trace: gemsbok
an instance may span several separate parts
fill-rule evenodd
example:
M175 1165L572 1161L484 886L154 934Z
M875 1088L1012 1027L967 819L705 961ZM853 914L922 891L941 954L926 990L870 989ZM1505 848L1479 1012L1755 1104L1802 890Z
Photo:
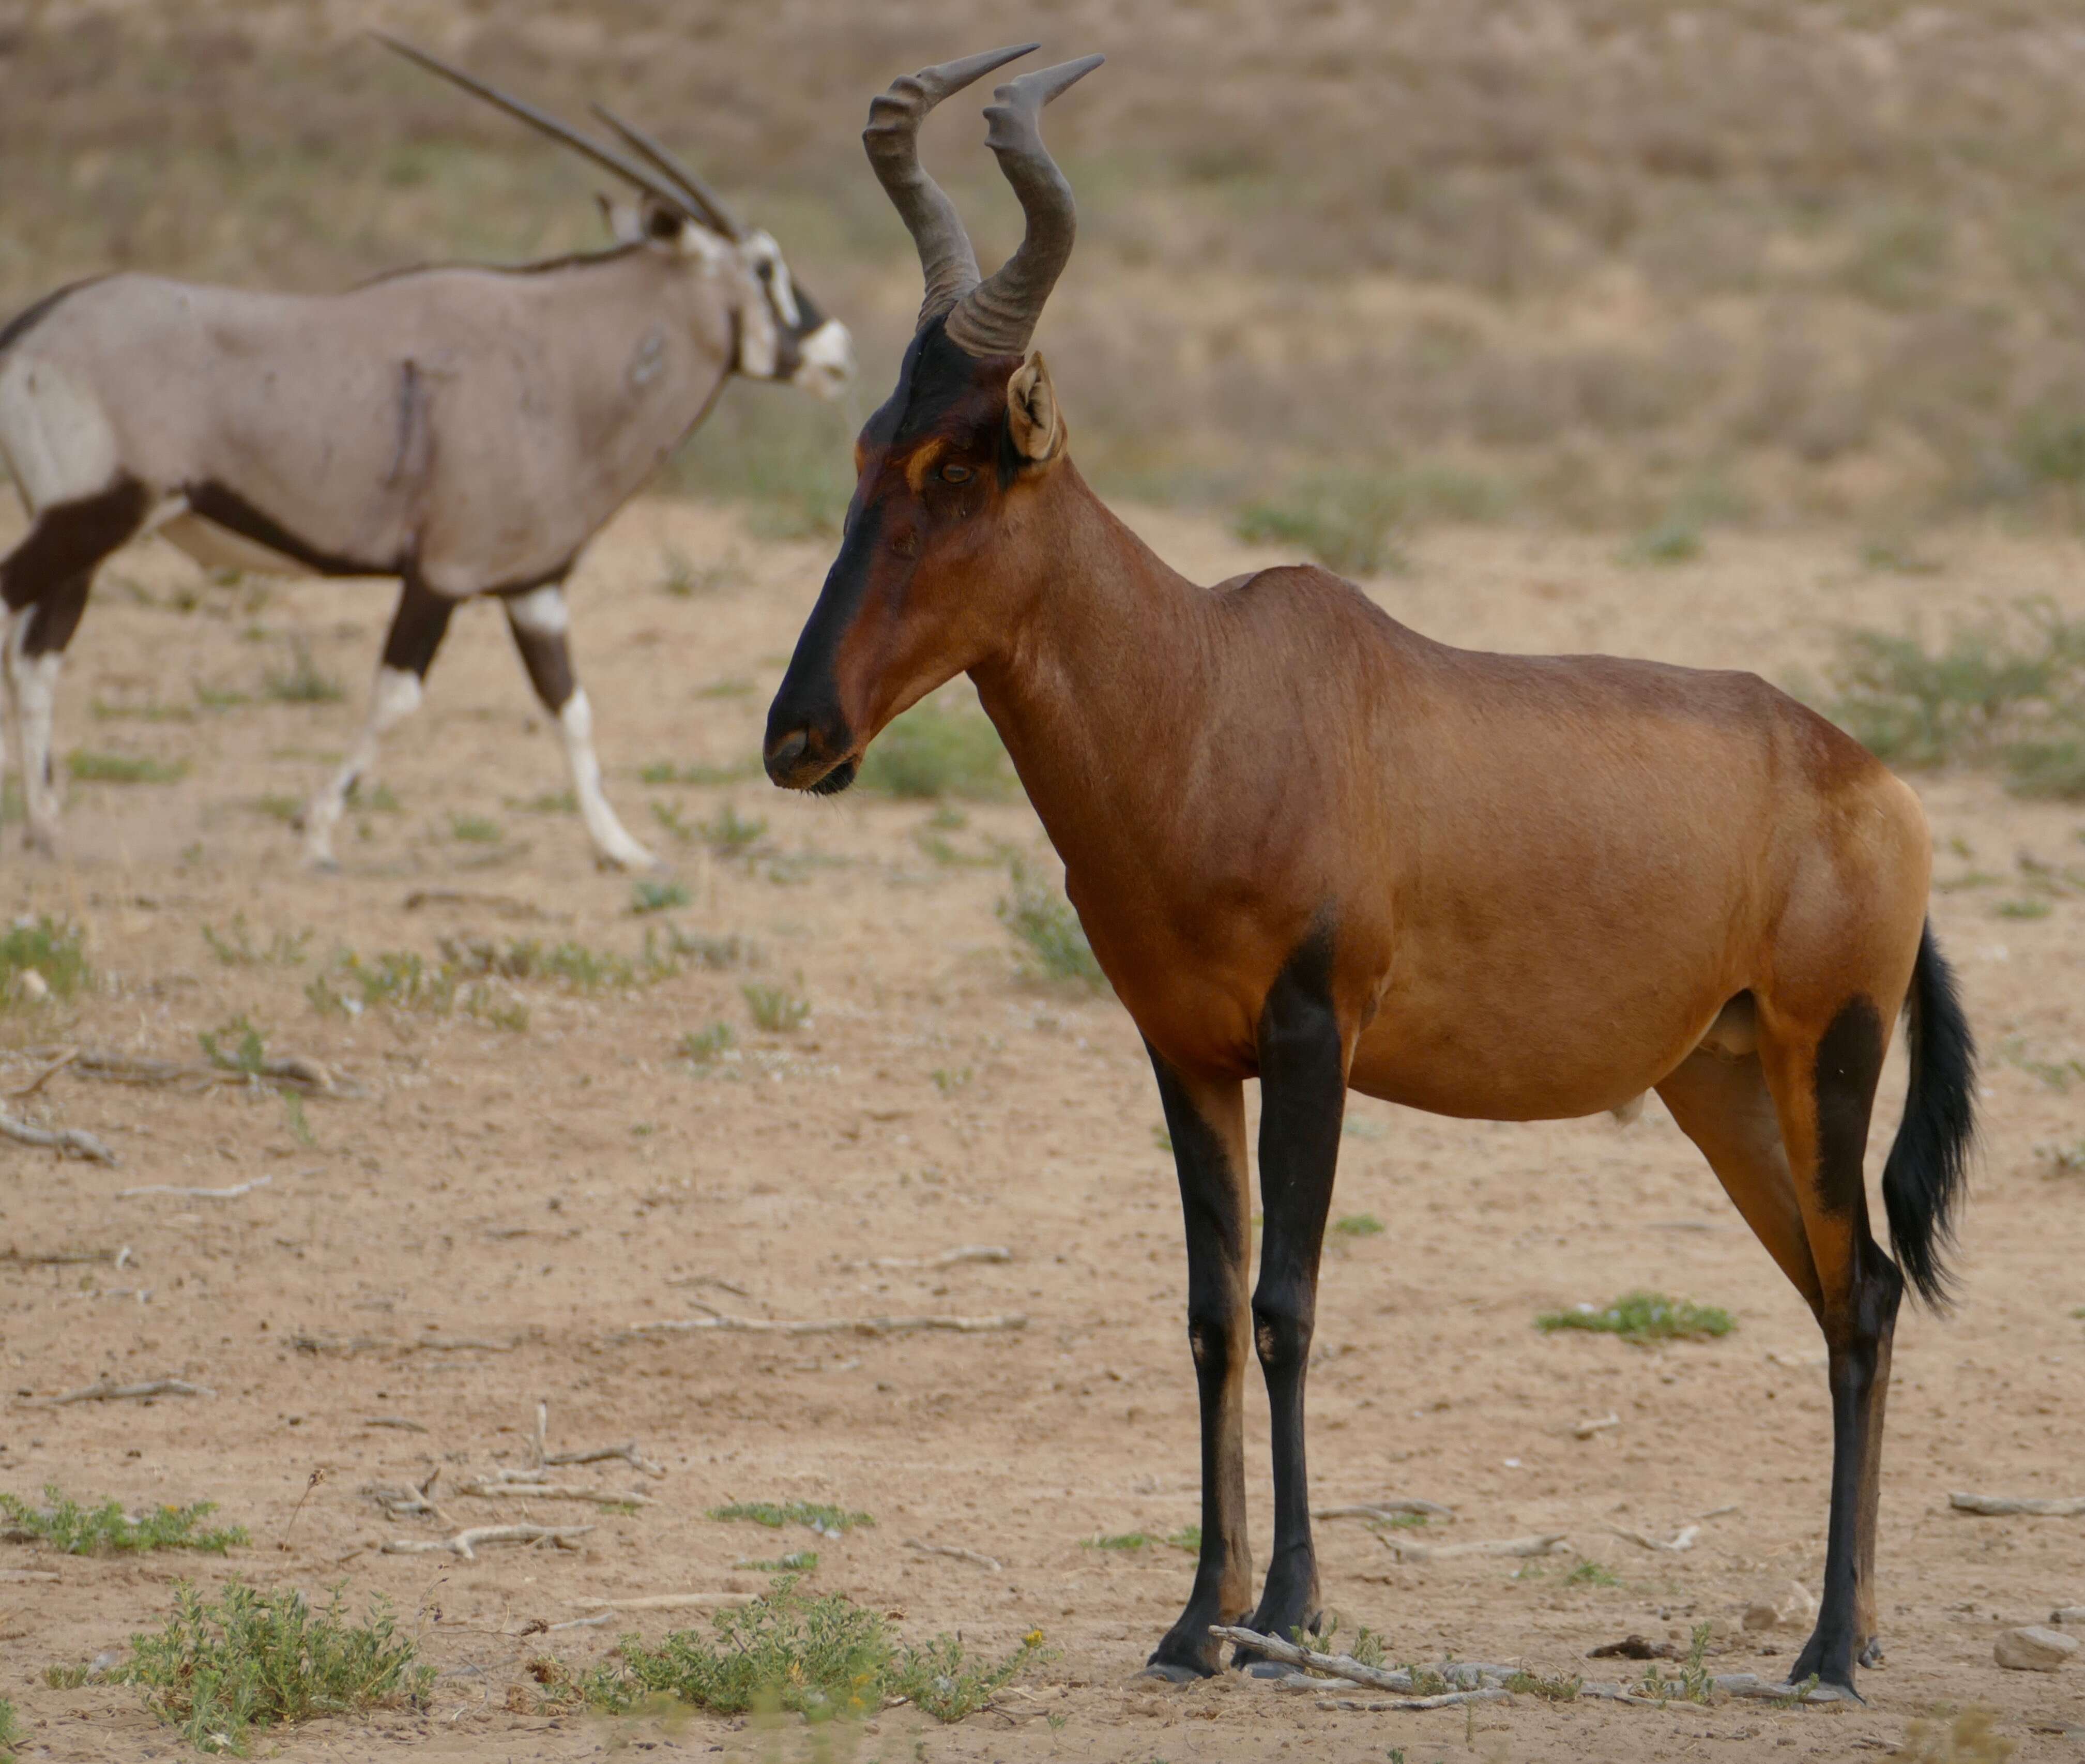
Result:
M1203 589L1170 569L1101 504L1072 464L1051 378L1029 340L1074 238L1071 192L1040 139L1040 111L1098 57L1030 74L996 88L987 138L1026 215L1024 243L983 283L954 206L918 164L916 130L934 104L1018 53L1014 49L902 77L873 104L865 140L871 163L918 244L928 294L894 393L861 430L845 536L769 712L764 763L776 784L829 793L850 784L868 745L893 717L961 670L972 679L1056 851L1096 958L1147 1042L1177 1161L1188 1250L1187 1333L1201 1402L1202 1543L1191 1598L1149 1661L1166 1677L1212 1673L1218 1622L1285 1637L1321 1615L1305 1460L1304 1384L1346 1090L1462 1118L1532 1120L1587 1116L1656 1090L1820 1324L1828 1350L1834 1450L1822 1609L1791 1673L1852 1693L1856 1665L1878 1657L1873 1545L1892 1332L1906 1279L1936 1303L1971 1137L1973 1049L1949 969L1925 925L1930 839L1917 798L1858 744L1758 678L1607 657L1505 656L1453 649L1399 625L1352 585L1317 567L1274 567ZM1272 1420L1274 1545L1256 1607L1246 1530L1241 1383L1250 1343L1263 1366ZM1909 1096L1881 1187L1902 1273L1873 1239L1862 1169L1874 1087L1900 1011L1909 1018ZM1259 1080L1263 1247L1248 1299L1251 1226L1242 1080Z
M327 866L347 796L376 761L380 737L419 705L426 675L457 603L484 594L502 601L530 682L562 733L576 801L601 861L634 868L653 860L620 822L602 790L588 700L570 660L564 582L584 546L706 414L733 372L837 397L854 373L851 338L793 279L771 236L740 225L691 170L643 132L597 110L631 150L612 148L428 57L385 38L393 48L572 147L640 191L642 206L606 205L619 241L607 251L512 268L439 266L384 276L342 295L299 295L189 285L144 274L119 274L60 288L0 329L0 450L32 524L0 565L0 685L22 771L28 844L53 850L57 822L50 730L57 674L100 563L124 545L156 531L202 563L276 573L402 579L364 725L344 763L303 811L306 858Z

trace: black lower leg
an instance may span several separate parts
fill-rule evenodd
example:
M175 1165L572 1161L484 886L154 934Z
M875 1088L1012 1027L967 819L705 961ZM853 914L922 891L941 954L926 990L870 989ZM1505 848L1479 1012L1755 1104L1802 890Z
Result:
M1188 1333L1200 1399L1202 1505L1201 1540L1194 1585L1184 1610L1150 1657L1149 1670L1165 1677L1207 1676L1217 1668L1221 1655L1208 1627L1238 1622L1250 1605L1251 1572L1243 1480L1242 1382L1247 1350L1246 1284L1250 1231L1242 1158L1241 1087L1234 1082L1212 1087L1192 1086L1174 1073L1153 1049L1152 1055L1181 1187L1188 1257Z
M101 560L130 541L144 523L151 498L143 483L122 476L107 490L83 498L49 504L40 510L28 534L0 563L0 599L11 611L39 603L76 579L82 583L81 601L84 605L84 584Z
M553 584L547 591L541 588L506 600L510 627L525 669L539 699L554 716L560 712L576 687L576 681L571 659L563 597Z
M1315 1628L1321 1613L1319 1579L1310 1524L1306 1448L1305 1393L1323 1239L1331 1198L1346 1090L1344 1035L1331 993L1332 944L1330 935L1319 932L1292 958L1268 997L1259 1030L1262 1107L1259 1160L1264 1222L1259 1274L1253 1300L1255 1338L1268 1393L1272 1447L1275 1530L1272 1563L1251 1627L1285 1638L1297 1626Z
M381 658L383 666L424 678L445 635L456 602L450 597L436 593L410 574L402 583L400 599L386 637Z

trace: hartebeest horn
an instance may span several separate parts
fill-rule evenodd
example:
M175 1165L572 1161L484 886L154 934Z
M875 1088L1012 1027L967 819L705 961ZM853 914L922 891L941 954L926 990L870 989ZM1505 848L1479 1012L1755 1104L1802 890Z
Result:
M1034 51L1037 44L1010 46L924 69L894 82L888 91L873 100L863 139L872 166L916 243L926 285L918 323L921 329L979 284L980 274L966 229L953 202L919 164L917 133L927 113L944 99L1007 62Z
M691 168L646 131L623 120L604 105L596 102L589 106L594 115L616 132L626 145L678 185L689 201L696 205L698 218L735 241L744 238L744 231L715 192Z
M690 203L690 193L680 191L644 167L530 104L511 96L430 54L379 30L369 34L388 48L549 136L619 176L691 220L704 219Z
M1022 244L992 277L964 295L949 315L946 328L949 338L974 357L1025 354L1045 302L1070 255L1076 231L1075 205L1069 185L1042 142L1040 109L1104 61L1098 53L1026 74L996 88L985 114L990 125L987 138L1024 210L1027 225Z

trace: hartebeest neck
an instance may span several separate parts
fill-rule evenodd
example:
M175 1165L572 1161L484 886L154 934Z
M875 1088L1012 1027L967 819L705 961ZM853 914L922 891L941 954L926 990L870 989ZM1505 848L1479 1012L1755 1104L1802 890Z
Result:
M1168 821L1178 812L1184 733L1208 725L1210 594L1172 569L1103 504L1066 460L1035 506L1022 543L1042 563L1033 590L992 654L969 670L1032 801L1076 884L1079 870L1110 868L1163 841Z

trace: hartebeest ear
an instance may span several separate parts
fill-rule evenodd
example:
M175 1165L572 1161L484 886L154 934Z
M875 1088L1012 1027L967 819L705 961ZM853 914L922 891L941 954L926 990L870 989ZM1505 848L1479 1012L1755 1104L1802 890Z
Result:
M1065 427L1046 363L1038 351L1012 375L1008 388L1008 418L1011 440L1017 452L1031 463L1044 463L1060 452L1065 442Z

